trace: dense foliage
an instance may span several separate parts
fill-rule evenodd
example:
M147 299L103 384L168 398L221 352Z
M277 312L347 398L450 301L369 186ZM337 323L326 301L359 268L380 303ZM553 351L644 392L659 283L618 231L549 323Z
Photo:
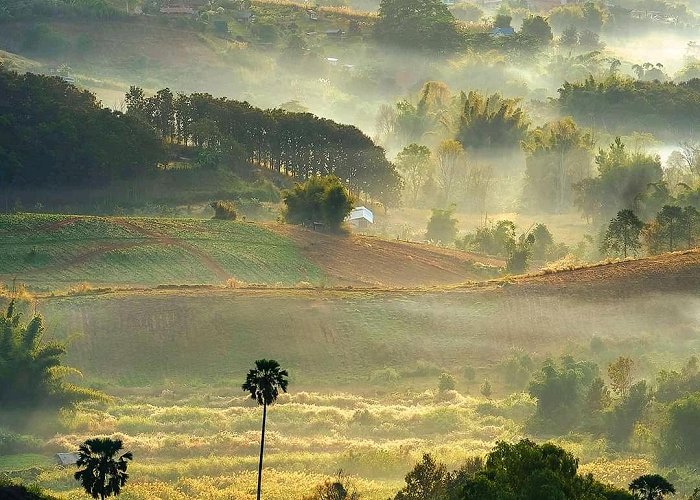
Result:
M387 160L383 149L375 145L372 140L355 127L341 124L306 113L294 113L279 109L263 110L242 102L200 93L175 95L168 89L159 90L154 96L146 97L140 88L132 87L126 95L127 114L138 117L150 124L164 140L200 148L210 155L215 164L224 159L236 164L244 161L304 180L319 175L334 175L343 180L351 190L365 193L388 204L392 203L401 180L393 165Z
M663 173L659 157L637 152L630 153L619 137L606 150L601 149L594 159L598 170L598 176L593 178L586 178L574 185L576 196L575 203L586 217L590 217L594 220L609 219L620 210L629 209L634 209L639 201L639 195L645 191L650 184L661 181Z
M113 180L142 176L153 171L162 155L162 146L152 129L134 117L103 108L92 94L68 84L59 78L3 71L0 67L0 166L0 184L19 187L71 186L105 184Z
M61 359L65 352L65 346L57 342L47 342L43 340L44 326L43 317L36 315L27 323L23 323L15 301L12 300L0 320L0 381L0 408L11 410L30 410L39 408L56 409L99 396L95 392L80 388L66 382L63 376L77 371L61 364Z
M453 218L454 212L454 208L444 210L434 209L428 222L426 233L426 238L437 243L441 243L445 245L449 245L454 241L457 234L457 219Z
M429 454L406 476L406 486L395 496L395 500L458 500L476 498L486 500L538 500L544 498L593 500L616 499L632 499L631 495L626 492L598 482L590 475L578 475L578 461L572 454L553 444L547 443L539 445L529 440L522 440L516 443L499 442L484 460L472 459L455 472L447 472L445 466L436 462Z
M460 34L453 15L441 0L382 0L379 11L379 18L375 26L375 36L379 41L405 48L441 51L455 49L460 43Z
M572 115L578 121L587 125L593 125L602 122L618 131L652 131L667 135L671 139L677 134L684 135L697 129L697 117L700 113L700 79L694 79L680 83L636 80L614 76L597 80L592 76L583 81L571 83L567 82L559 89L559 105L563 113Z
M339 230L343 221L353 208L353 199L337 177L331 176L318 177L310 177L306 182L296 184L294 188L283 193L283 199L286 206L285 217L288 222L295 224L307 224L322 223L326 225L328 229L335 232Z
M526 165L526 177L523 197L526 207L533 212L539 210L560 213L571 208L573 192L572 186L590 176L593 142L591 135L580 130L572 119L568 118L547 124L534 130L523 143L523 149L527 152Z

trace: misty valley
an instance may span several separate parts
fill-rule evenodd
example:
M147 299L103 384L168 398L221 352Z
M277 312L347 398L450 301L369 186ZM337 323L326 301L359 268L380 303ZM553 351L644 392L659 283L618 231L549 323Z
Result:
M0 500L122 499L131 500L547 500L700 499L700 2L684 0L0 0Z

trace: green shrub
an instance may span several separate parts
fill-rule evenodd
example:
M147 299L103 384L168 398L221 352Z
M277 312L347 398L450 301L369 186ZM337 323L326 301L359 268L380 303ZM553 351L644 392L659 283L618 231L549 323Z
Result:
M438 384L438 388L441 393L446 391L453 390L456 388L456 382L454 377L450 374L446 373L442 373L439 378Z
M401 378L399 373L396 369L387 367L383 369L373 371L370 377L370 382L377 385L390 386L395 386Z
M220 201L211 202L210 206L215 210L213 219L224 220L236 220L237 214L235 206L232 202L228 201Z

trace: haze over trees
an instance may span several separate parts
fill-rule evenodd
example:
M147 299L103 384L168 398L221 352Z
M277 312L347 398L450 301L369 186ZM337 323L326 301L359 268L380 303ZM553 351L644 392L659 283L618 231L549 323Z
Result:
M56 411L64 407L69 407L79 402L102 397L99 393L73 385L65 380L65 375L80 372L62 364L62 359L66 351L66 346L57 341L44 341L44 319L39 315L33 316L28 322L24 322L16 302L12 299L0 319L0 379L2 383L0 389L0 406L8 409L25 411L42 409L52 411Z

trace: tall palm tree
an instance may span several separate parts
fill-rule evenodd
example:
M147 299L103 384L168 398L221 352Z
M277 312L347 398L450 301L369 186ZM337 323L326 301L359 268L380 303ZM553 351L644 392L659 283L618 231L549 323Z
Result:
M267 406L275 402L279 394L280 389L285 393L288 385L288 371L282 370L278 362L274 360L269 360L263 359L255 361L255 368L250 370L247 375L244 383L242 389L250 393L252 399L256 400L258 404L263 406L263 414L257 488L257 500L261 499L261 486L265 432Z
M103 500L107 497L113 495L119 495L129 476L126 472L128 464L126 460L133 460L132 452L125 453L117 458L117 454L123 449L123 443L120 439L113 440L109 438L93 438L85 441L79 448L78 459L75 465L85 468L74 473L75 479L79 481L87 493L94 498L99 498Z

